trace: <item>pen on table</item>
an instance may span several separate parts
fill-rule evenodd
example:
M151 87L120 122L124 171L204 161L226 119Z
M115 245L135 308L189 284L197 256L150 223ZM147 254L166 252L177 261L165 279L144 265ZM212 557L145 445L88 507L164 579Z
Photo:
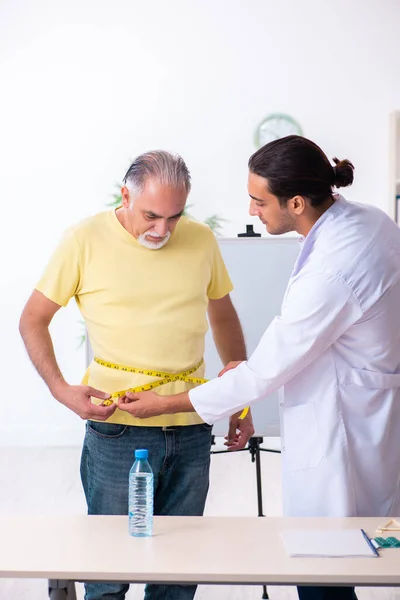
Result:
M364 538L373 552L376 557L379 557L379 554L377 550L373 544L372 544L371 540L364 530L361 527L361 531L364 537Z

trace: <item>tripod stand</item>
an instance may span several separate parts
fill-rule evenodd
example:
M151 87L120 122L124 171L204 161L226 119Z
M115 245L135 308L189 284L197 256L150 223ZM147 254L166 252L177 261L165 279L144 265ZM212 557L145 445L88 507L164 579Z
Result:
M258 517L266 517L263 513L262 485L261 468L261 462L260 453L263 452L280 453L280 450L269 449L259 447L263 442L264 437L251 437L248 442L248 446L235 452L249 451L251 456L251 463L255 462L256 468L257 497L258 509ZM211 450L211 454L224 454L229 453L229 450ZM264 584L263 589L262 599L265 600L269 599L266 586ZM212 436L212 445L215 445L215 436Z

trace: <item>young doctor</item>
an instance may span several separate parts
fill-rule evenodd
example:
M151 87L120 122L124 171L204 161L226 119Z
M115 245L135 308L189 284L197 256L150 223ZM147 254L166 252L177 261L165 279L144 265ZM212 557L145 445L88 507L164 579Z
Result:
M301 249L287 288L280 315L273 320L249 360L227 365L221 377L181 395L162 397L153 392L127 396L119 400L120 408L140 417L195 410L208 424L230 415L282 387L281 410L284 513L291 516L400 516L400 230L390 218L377 208L347 201L331 190L353 183L353 165L347 160L330 162L318 146L303 137L290 136L263 146L249 159L250 214L258 216L271 235L295 231L301 235ZM298 589L300 599L355 599L354 588L302 587Z

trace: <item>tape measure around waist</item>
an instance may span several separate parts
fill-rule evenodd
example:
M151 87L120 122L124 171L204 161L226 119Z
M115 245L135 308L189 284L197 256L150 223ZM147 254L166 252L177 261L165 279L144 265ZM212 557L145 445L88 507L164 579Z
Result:
M113 363L103 360L98 357L94 357L93 361L104 367L116 370L154 377L158 377L157 381L112 393L110 399L103 402L103 406L111 405L113 401L117 400L128 392L133 393L148 391L171 382L180 381L199 385L207 383L207 379L195 377L190 377L191 374L196 372L204 363L204 359L202 359L194 366L182 372L174 374L166 372L147 369L142 369ZM248 406L242 412L239 418L244 420L249 410Z

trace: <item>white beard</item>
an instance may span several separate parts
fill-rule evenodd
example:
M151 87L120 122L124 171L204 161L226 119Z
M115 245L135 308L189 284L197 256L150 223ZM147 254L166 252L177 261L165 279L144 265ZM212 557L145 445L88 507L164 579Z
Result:
M165 237L161 238L159 242L154 242L147 239L149 232L144 233L139 235L137 240L142 246L152 250L157 250L163 247L167 243L171 236L171 232L167 232ZM159 237L153 232L151 237Z

